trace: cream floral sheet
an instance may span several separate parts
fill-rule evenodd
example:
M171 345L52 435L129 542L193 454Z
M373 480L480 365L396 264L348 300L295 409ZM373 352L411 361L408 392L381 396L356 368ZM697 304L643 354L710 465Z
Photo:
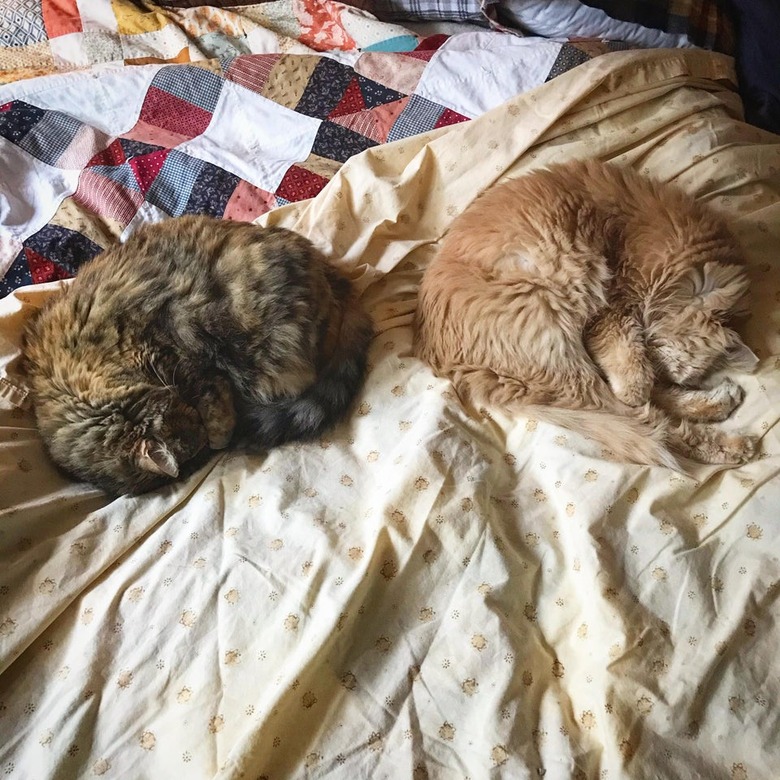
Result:
M351 418L318 443L280 448L263 457L234 453L219 457L190 480L148 497L113 501L58 476L46 460L29 411L20 407L14 363L24 318L49 294L45 287L18 291L0 302L0 360L5 400L0 423L0 774L12 778L525 778L695 778L761 780L777 776L780 753L777 737L780 462L780 265L780 140L741 123L730 59L701 52L652 51L602 56L472 121L370 150L348 161L316 198L268 212L259 221L297 228L342 261L357 281L378 325L368 381ZM763 434L760 458L738 470L692 466L689 476L608 462L590 441L530 419L511 420L464 409L449 387L413 357L411 325L419 276L452 218L486 186L552 161L586 156L613 160L685 187L728 215L749 259L756 300L744 336L762 359L756 375L738 378L748 391L746 403L728 424Z

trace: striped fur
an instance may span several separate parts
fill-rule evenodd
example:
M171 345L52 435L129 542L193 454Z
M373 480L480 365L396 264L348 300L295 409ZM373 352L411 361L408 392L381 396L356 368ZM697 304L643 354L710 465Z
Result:
M370 318L360 306L349 284L304 237L288 231L192 215L141 228L124 244L113 247L84 266L73 283L35 317L26 332L23 363L32 389L39 428L53 460L68 473L114 494L143 492L178 476L203 460L210 450L222 449L232 443L265 448L291 440L315 437L346 413L364 378L367 351L373 335Z

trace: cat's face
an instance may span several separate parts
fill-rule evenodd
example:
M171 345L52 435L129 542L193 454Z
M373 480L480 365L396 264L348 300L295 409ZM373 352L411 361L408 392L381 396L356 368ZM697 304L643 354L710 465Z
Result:
M734 316L747 311L748 278L743 268L736 262L709 262L687 269L672 288L673 294L655 301L646 312L646 342L649 355L659 377L680 385L697 386L712 372L725 367L751 371L755 366L757 359L734 330L726 325Z
M700 312L683 312L674 317L670 315L654 327L648 328L647 349L658 377L679 385L695 387L700 386L703 380L716 370L729 367L739 370L752 371L757 359L735 331L715 319Z
M65 471L114 495L144 493L176 478L202 454L209 451L206 430L198 412L170 389L152 388L134 392L126 397L115 396L104 403L85 404L78 399L58 399L56 403L36 404L36 413L41 431L52 459Z

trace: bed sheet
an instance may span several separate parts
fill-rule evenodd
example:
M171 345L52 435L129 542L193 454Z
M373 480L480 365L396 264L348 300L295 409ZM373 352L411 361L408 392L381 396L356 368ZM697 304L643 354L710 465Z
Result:
M383 778L769 778L778 766L778 559L780 348L778 241L780 234L779 138L741 123L730 59L706 53L662 51L603 56L469 121L368 150L345 163L316 198L268 211L258 221L299 229L335 258L355 280L378 325L368 380L351 417L315 444L285 446L262 456L225 453L187 481L146 497L113 501L58 476L47 462L28 410L14 405L14 360L24 319L56 283L18 290L0 301L0 344L7 398L0 415L0 660L0 768L8 777ZM683 186L727 215L748 256L755 301L743 335L761 359L756 375L741 378L748 400L728 425L762 433L761 455L738 470L691 466L690 475L613 463L589 441L531 419L512 419L463 408L449 388L411 355L411 326L418 278L451 220L487 185L549 162L587 156L609 159Z

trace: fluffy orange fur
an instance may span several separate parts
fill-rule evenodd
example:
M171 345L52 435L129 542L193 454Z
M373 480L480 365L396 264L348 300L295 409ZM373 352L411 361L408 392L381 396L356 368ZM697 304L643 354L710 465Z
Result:
M464 400L522 414L533 414L596 439L623 461L678 467L674 453L707 463L742 463L754 455L756 437L728 433L709 424L726 419L743 399L742 389L728 378L713 386L706 381L716 369L751 369L756 359L726 322L744 309L748 285L738 246L720 218L677 188L648 180L628 170L594 161L560 164L498 185L477 198L454 222L422 280L416 320L416 353L441 376L449 377Z

